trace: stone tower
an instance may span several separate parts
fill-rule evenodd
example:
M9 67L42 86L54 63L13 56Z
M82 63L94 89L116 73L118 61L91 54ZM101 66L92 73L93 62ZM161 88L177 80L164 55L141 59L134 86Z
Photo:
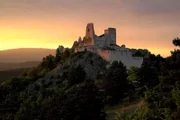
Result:
M109 36L108 40L108 44L116 44L116 29L114 28L108 28L108 38Z
M86 37L92 38L91 39L90 45L94 45L94 38L95 36L94 27L93 23L88 23L86 27Z

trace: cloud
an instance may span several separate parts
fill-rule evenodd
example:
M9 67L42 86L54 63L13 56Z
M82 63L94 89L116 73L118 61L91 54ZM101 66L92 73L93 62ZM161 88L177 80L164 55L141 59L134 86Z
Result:
M168 14L178 14L180 11L179 7L180 3L180 1L178 0L102 0L65 0L15 0L1 0L0 9L0 15L8 16L13 15L22 15L27 16L32 14L36 15L57 14L69 14L74 15L72 14L81 15L87 14L94 15L98 15L102 17L105 16L119 15L120 16L132 15L140 17L143 16L150 16L157 15L164 16Z
M176 13L180 12L180 9L178 9L180 4L180 1L178 0L135 0L131 1L133 0L128 0L124 1L122 0L122 1L124 4L126 6L132 10L132 11L136 11L137 13L149 15L154 14L159 14L172 13Z
M108 23L112 21L115 23L119 23L124 25L128 25L133 22L134 25L139 24L149 25L154 24L179 25L180 17L179 12L180 14L180 9L178 9L180 4L180 0L102 0L46 0L1 0L0 9L0 15L1 19L6 18L19 18L17 17L26 18L35 18L52 19L63 18L81 21L107 21Z

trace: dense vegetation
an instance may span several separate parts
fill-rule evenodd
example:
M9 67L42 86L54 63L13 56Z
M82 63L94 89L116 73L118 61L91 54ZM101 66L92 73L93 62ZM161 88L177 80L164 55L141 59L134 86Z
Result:
M145 88L143 95L145 103L146 104L137 109L134 113L128 114L126 114L122 113L118 119L131 120L179 120L180 118L180 103L179 105L180 97L180 50L175 50L171 52L171 56L170 56L165 59L164 59L159 56L155 56L151 55L148 61L144 63L140 70L136 70L134 71L136 76L135 77L135 78L140 80L139 81ZM173 43L177 46L180 41L179 39L175 39L174 38ZM131 73L132 75L132 70Z
M69 66L63 66L66 68L63 72L62 76L57 76L58 81L54 84L53 81L54 75L50 78L46 77L53 69L76 56L83 56L87 52L79 53L75 53L67 50L62 53L57 50L56 56L50 55L44 58L38 66L24 73L20 76L7 80L0 84L0 119L5 120L57 120L99 120L103 120L107 117L105 111L108 106L123 104L126 99L129 101L143 100L144 102L140 107L128 113L122 112L117 116L118 119L123 120L160 120L164 119L169 120L179 120L180 118L180 50L175 50L171 52L171 57L163 58L159 55L150 54L149 58L145 59L141 68L132 67L128 71L121 61L115 61L107 68L105 73L99 73L96 79L87 79L87 74L82 66L78 65L77 67ZM179 39L175 39L172 43L178 46ZM47 84L42 78L49 79Z

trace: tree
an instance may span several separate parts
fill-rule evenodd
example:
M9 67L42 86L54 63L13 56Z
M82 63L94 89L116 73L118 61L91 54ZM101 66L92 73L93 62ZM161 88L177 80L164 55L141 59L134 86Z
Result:
M65 59L69 57L70 55L70 51L66 49L63 53L62 58Z
M158 83L159 85L159 76L160 72L159 72L161 68L161 64L166 60L159 55L150 54L149 57L150 58L145 58L142 65L141 66L141 67L137 73L138 79L138 80L142 86L146 85L148 87L153 87L157 85Z
M41 67L50 69L51 71L55 66L55 57L53 55L49 55L45 57L44 57L41 63Z
M166 59L164 63L162 65L160 73L161 71L161 76L164 78L160 81L164 82L162 83L165 84L169 86L172 86L170 85L174 86L174 85L178 80L179 82L180 74L180 50L173 50L175 51L171 52L171 56L167 58Z
M89 81L86 82L79 86L74 87L68 91L64 98L62 96L61 100L59 112L64 120L70 120L74 119L81 120L104 120L105 118L105 114L103 109L104 107L102 99L98 93L98 91L96 87L93 82Z
M138 73L139 79L140 84L143 85L147 85L149 87L153 87L158 84L159 84L159 81L157 68L146 63L143 63L143 64L140 69Z
M128 78L126 78L130 81L135 81L139 80L139 78L138 74L140 69L135 67L131 67L128 71Z
M86 76L86 74L84 70L81 66L81 65L76 66L78 67L74 67L70 68L70 70L68 74L68 83L70 86L84 81Z
M125 66L124 66L122 62L120 62L114 61L108 70L106 75L105 78L105 88L107 95L107 99L109 104L114 104L118 103L120 99L124 96L127 85L127 70Z
M180 48L180 40L177 36L177 38L173 39L173 43L175 46L179 46Z
M46 97L40 104L41 111L40 112L36 111L37 115L33 117L36 117L37 119L37 116L41 117L42 120L62 120L60 119L67 120L105 120L105 116L104 109L103 100L100 96L96 87L92 81L87 81L77 86L74 86L66 91L60 90L56 90L56 93L51 97Z
M62 58L62 54L59 50L59 48L56 49L56 54L55 58L56 62L60 62Z
M144 55L140 52L142 51L138 50L132 55L135 57L143 57Z

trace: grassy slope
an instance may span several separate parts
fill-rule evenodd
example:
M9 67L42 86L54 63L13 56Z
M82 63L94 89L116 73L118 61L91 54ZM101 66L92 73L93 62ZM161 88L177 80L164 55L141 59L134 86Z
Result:
M132 102L127 102L129 101L125 100L121 103L117 105L113 106L107 106L105 109L107 116L106 115L106 120L118 120L118 118L117 118L120 114L124 112L124 113L128 115L128 114L132 114L133 113L140 107L145 105L144 101L140 99L138 100L136 100Z

